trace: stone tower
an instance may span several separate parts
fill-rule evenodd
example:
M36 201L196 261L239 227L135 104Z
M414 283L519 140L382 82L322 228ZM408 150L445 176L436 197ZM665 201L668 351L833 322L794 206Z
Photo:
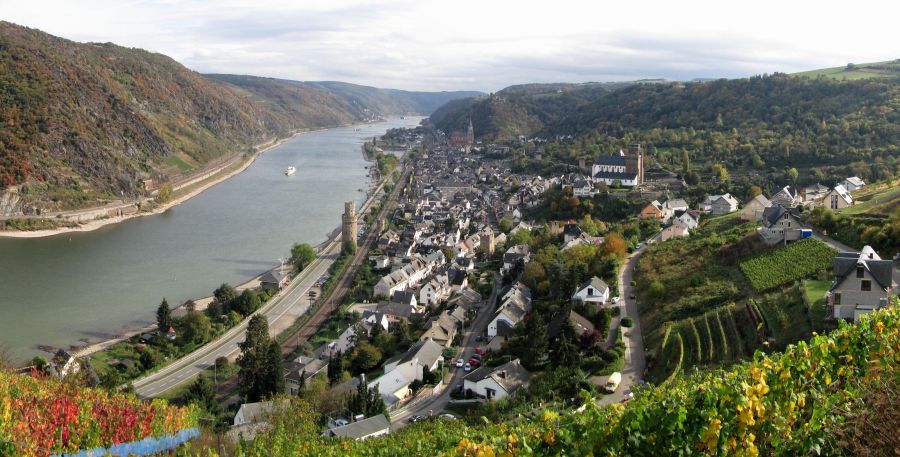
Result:
M487 256L491 256L494 254L495 246L493 230L487 229L481 234L480 239L480 243L481 251L485 253Z
M638 143L629 145L629 153L626 157L626 169L630 172L636 172L637 178L636 184L640 185L644 183L644 168L641 144Z
M358 230L357 225L357 220L355 208L355 202L349 201L345 203L345 209L342 218L342 243L346 243L350 241L356 242Z

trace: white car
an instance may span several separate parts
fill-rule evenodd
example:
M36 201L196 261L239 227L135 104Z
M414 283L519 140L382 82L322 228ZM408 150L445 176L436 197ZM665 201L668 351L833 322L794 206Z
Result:
M464 365L464 363L462 359L457 359L456 363L455 364L457 368L462 368Z
M613 297L611 301L612 304L616 304L620 301L620 297L616 296L617 297Z
M470 372L472 368L470 363L465 363L464 367L464 371L466 372Z

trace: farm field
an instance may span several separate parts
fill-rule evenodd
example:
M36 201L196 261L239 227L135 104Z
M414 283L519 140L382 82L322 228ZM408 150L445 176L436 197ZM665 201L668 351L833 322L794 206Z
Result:
M819 272L826 271L832 266L835 255L835 251L822 242L812 239L805 239L782 248L776 249L740 263L740 268L756 291L760 292L793 282Z

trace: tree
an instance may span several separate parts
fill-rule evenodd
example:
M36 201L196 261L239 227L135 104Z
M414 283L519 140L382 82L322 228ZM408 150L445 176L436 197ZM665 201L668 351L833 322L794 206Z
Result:
M378 365L382 357L382 354L380 350L367 341L360 341L356 346L353 353L351 364L353 371L357 373L365 373Z
M521 278L522 282L530 288L536 290L541 283L546 280L546 273L542 264L535 261L531 261L524 266Z
M385 413L386 409L384 402L378 388L378 383L370 389L366 384L364 378L361 378L356 391L348 400L347 407L353 415L361 414L368 418L376 415Z
M329 358L329 362L327 368L327 376L329 380L329 384L333 385L340 381L343 375L344 370L343 355L340 350Z
M342 254L349 256L355 254L357 248L357 244L355 240L349 240L344 242L342 246Z
M512 228L513 222L509 217L505 217L500 221L499 226L499 230L507 235Z
M620 259L625 257L627 253L627 247L625 241L622 236L616 233L609 233L606 237L600 249L601 256L612 255Z
M515 232L508 237L507 246L513 246L523 244L532 244L533 238L531 231L522 229Z
M539 364L546 354L549 343L549 339L545 322L539 313L534 313L525 325L525 329L528 336L527 340L529 349L528 360L529 365L533 367Z
M690 172L690 159L689 154L687 150L683 150L682 153L682 175L685 176Z
M145 348L138 359L145 370L150 369L158 364L160 360L158 352L154 350L149 348Z
M729 173L727 169L724 165L720 164L713 165L713 169L719 181L724 183L729 181Z
M316 253L313 247L306 243L300 243L292 245L291 254L290 262L297 271L301 271L316 258Z
M217 415L221 410L219 404L216 400L216 393L214 387L207 377L201 374L197 377L193 383L189 385L182 398L187 403L193 403L198 405L205 411L213 415Z
M184 341L190 343L201 344L208 340L211 332L212 328L209 318L205 315L197 311L192 311L187 313L182 323L181 336Z
M752 198L754 198L759 195L762 194L762 189L758 186L756 185L752 185L749 190L750 196Z
M213 292L214 300L218 305L219 312L216 314L211 314L211 317L218 317L225 313L230 312L238 295L236 290L230 285L225 282Z
M160 188L157 195L157 201L160 203L166 203L170 201L173 195L173 189L170 183L164 183Z
M241 354L237 362L240 368L239 373L239 389L243 397L250 402L255 402L270 397L283 389L283 376L280 349L276 343L270 339L268 331L268 323L265 317L260 315L255 315L249 320L244 342L240 343Z
M799 173L797 169L793 167L790 167L786 172L786 177L792 184L796 184L797 180L799 176Z
M157 319L157 325L158 329L161 334L165 334L172 325L171 311L167 301L164 297L158 308L156 313Z
M253 289L245 289L240 295L233 300L232 310L237 312L244 316L248 316L258 309L261 306L262 302L257 291Z
M441 249L441 251L444 256L446 261L449 262L453 259L453 250L450 248L445 247Z
M551 353L552 363L558 367L577 367L580 363L580 358L578 348L576 345L576 335L570 321L567 318L560 329L560 335L556 343L552 348Z

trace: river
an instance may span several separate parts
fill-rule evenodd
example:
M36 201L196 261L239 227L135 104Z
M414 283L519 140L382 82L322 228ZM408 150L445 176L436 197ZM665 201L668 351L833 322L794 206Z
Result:
M385 122L304 133L263 154L244 172L161 214L132 219L90 232L77 232L42 238L0 238L0 343L18 359L39 355L38 344L60 347L106 339L129 328L152 323L159 301L165 296L172 306L187 299L208 296L221 283L239 284L278 264L280 256L286 258L294 242L320 243L339 225L344 201L363 202L368 184L361 148L363 141L384 133L389 128L417 125L421 117L391 118ZM283 171L292 164L298 171L287 177Z

